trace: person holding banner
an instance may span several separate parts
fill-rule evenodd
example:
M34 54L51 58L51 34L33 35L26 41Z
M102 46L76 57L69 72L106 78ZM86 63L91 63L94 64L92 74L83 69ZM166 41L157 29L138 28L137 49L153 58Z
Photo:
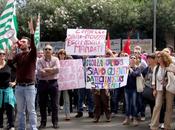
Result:
M71 90L64 90L63 93L64 109L66 117L65 120L68 121L70 120L70 96ZM66 51L64 49L60 49L57 54L57 55L59 59L60 60L64 60L71 59L73 58L69 56L69 58L66 54Z
M78 89L78 112L76 116L74 117L79 118L83 116L83 101L85 100L85 96L87 98L88 108L89 119L90 118L94 118L94 102L92 93L90 89L83 88L79 88L81 89ZM87 56L83 56L83 65L85 69L85 65Z
M106 118L107 120L105 121L110 122L111 120L110 104L110 93L108 89L93 89L94 101L95 108L94 113L94 123L98 123L101 115L104 112L106 116ZM105 56L106 58L113 57L115 56L113 55L111 50L107 49L109 50L106 50L106 54Z
M44 51L44 56L38 60L37 64L38 80L39 80L38 85L39 103L41 118L41 123L39 127L40 129L46 127L47 117L46 107L47 107L48 96L50 96L51 100L52 112L52 118L53 128L57 129L59 127L58 124L58 108L59 104L58 97L58 81L57 83L59 69L60 65L58 57L52 56L53 49L52 46L48 44L48 45L45 46Z

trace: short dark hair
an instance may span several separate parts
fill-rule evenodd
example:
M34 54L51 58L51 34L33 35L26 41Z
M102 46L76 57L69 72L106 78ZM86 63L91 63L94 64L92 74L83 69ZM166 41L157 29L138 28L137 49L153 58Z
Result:
M155 53L149 53L147 56L147 58L150 58L155 59L156 57Z
M23 36L21 39L27 39L28 43L29 46L31 43L31 39L28 37Z

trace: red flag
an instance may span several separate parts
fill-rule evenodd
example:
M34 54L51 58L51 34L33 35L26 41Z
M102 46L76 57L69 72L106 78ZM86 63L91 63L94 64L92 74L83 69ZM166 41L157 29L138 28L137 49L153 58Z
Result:
M111 49L110 36L108 31L107 41L106 44L106 48Z
M127 41L125 43L123 50L123 52L127 53L129 56L131 54L130 47L130 37L128 37Z

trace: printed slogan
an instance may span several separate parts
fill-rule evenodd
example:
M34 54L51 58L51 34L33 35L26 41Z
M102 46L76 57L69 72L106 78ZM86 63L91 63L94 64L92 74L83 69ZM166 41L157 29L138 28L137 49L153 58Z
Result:
M91 89L91 88L100 89L112 89L121 87L125 86L127 82L128 72L129 58L125 57L123 58L90 58L86 60L86 88Z
M106 34L106 30L88 29L68 29L67 32L67 36L66 40L65 47L66 52L70 55L104 55L105 53L105 48Z
M58 80L59 90L68 90L72 89L85 88L85 84L84 71L83 64L81 59L76 59L78 60L60 60L60 66Z

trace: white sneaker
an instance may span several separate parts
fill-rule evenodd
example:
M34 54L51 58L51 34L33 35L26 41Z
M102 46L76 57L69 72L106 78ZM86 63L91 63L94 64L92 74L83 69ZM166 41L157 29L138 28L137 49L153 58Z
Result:
M60 110L63 110L63 106L60 106Z
M14 129L16 128L12 127L8 130L16 130Z
M161 123L159 126L159 128L164 129L164 123Z
M140 121L141 119L141 121L145 121L145 117L141 117Z
M16 130L14 129L16 128L12 127L8 130Z

